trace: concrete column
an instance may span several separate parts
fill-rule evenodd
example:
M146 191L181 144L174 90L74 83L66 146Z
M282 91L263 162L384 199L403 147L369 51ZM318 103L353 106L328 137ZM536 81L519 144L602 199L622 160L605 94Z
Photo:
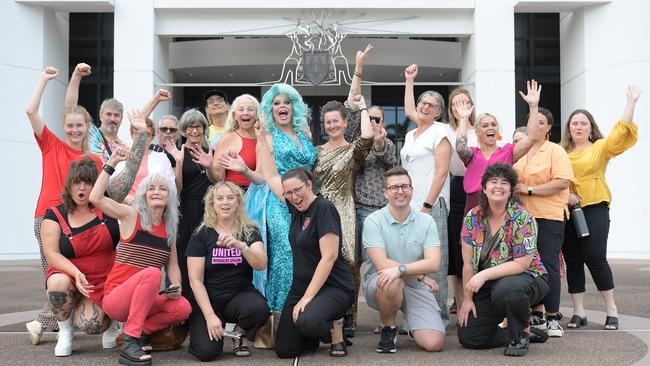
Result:
M155 67L155 15L153 4L153 0L141 0L137 1L121 0L115 0L114 9L114 97L121 101L125 108L125 112L137 108L141 108L151 97L154 91L154 84L156 80ZM130 141L128 121L126 117L120 128L119 137L125 141Z
M640 237L646 207L650 206L650 197L644 188L650 177L647 167L647 161L650 154L650 133L645 122L650 116L650 46L648 40L650 25L646 18L650 11L650 3L643 0L616 1L605 4L586 7L572 13L561 15L561 79L562 117L560 121L564 133L568 115L575 109L584 108L592 113L602 133L606 136L620 117L626 102L625 92L628 84L638 84L644 91L636 107L635 119L639 124L639 140L633 148L610 161L606 177L612 194L610 217L611 221L607 255L618 258L650 258L650 254L644 241Z
M462 42L463 61L461 75L462 81L473 83L473 87L469 88L472 93L476 106L475 110L477 114L488 112L496 116L502 127L502 133L505 139L513 133L515 126L515 97L514 24L513 2L500 0L498 1L476 1L473 21L474 27L473 35Z
M24 110L44 67L51 65L60 69L60 77L48 83L40 108L40 113L50 130L62 138L62 118L63 106L68 77L68 13L55 13L38 6L19 4L13 1L2 1L0 5L0 12L3 16L3 29L14 34L3 38L5 52L0 53L0 78L3 82L3 86L0 90L0 99L4 107L4 117L5 127L0 135L0 155L6 157L1 164L2 171L9 175L0 181L0 192L4 192L3 199L6 209L0 212L0 226L5 237L0 243L0 259L17 259L38 258L38 246L33 233L33 217L37 199L40 191L42 167L40 150L36 143L31 126Z

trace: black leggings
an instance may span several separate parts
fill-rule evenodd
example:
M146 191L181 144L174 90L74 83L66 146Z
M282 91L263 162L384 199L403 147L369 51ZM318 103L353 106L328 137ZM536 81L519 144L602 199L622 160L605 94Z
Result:
M588 225L590 235L584 238L578 238L576 234L573 221L569 219L565 228L565 241L562 249L567 267L567 280L569 293L585 293L585 278L584 265L586 264L599 291L613 290L614 284L612 272L607 260L607 242L610 223L609 212L606 202L594 205L590 205L582 208Z
M465 347L471 349L483 349L504 346L511 340L517 339L524 329L529 326L529 308L541 302L549 290L548 282L543 276L533 277L525 272L517 275L507 276L495 281L487 281L473 297L477 313L476 319L471 312L468 317L468 324L464 327L458 327L458 334L459 342ZM508 320L508 332L497 325L502 322L505 316Z
M463 262L460 238L463 220L465 216L466 194L464 190L463 183L464 176L451 176L450 183L450 209L447 222L448 244L449 251L448 264L448 275L453 275L460 279L462 278L462 272Z
M297 323L294 323L292 315L294 307L302 298L302 294L289 293L282 311L277 333L275 350L279 358L292 358L298 356L307 351L319 348L320 340L329 338L333 320L341 319L353 303L354 291L347 291L334 287L322 287L318 294L307 305L304 311L299 315Z
M254 340L257 329L265 324L269 317L270 311L265 299L256 289L252 288L243 291L237 294L223 306L214 306L214 311L221 321L224 328L226 322L231 323L235 323L246 332L245 336L250 342ZM208 332L205 318L197 303L192 302L192 312L188 320L190 339L188 348L188 352L204 362L213 360L223 352L223 347L224 339L218 340L210 340Z
M559 311L561 290L560 269L560 261L559 257L563 244L564 239L565 223L561 221L541 219L537 219L538 229L538 233L537 248L542 262L548 273L548 279L550 290L543 302L546 312L551 313L556 313Z

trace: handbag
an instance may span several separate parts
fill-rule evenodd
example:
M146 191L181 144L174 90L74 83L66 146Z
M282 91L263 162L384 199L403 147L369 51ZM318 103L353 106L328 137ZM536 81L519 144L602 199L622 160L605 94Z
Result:
M280 312L272 312L267 321L264 325L257 330L254 343L254 348L261 349L274 349L276 340L277 331L279 323L280 316Z

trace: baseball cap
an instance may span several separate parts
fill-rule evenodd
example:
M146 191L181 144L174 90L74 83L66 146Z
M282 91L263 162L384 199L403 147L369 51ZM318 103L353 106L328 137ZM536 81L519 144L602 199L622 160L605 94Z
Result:
M219 96L223 98L226 103L228 103L228 97L226 93L224 91L220 90L209 90L204 93L204 100L206 101L212 96Z

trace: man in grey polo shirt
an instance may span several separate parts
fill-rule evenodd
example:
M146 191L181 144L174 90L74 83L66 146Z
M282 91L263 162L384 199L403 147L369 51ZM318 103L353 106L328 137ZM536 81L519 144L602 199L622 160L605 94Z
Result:
M395 324L397 312L401 309L405 316L413 337L418 346L427 351L434 352L442 350L445 334L445 330L438 304L433 294L438 288L437 283L425 275L439 270L441 262L441 251L436 224L431 216L411 209L409 205L412 197L411 179L406 170L400 167L394 167L383 174L383 191L389 205L369 215L364 224L363 233L363 242L369 258L366 264L363 289L366 301L369 306L379 311L382 327L377 352L384 353L395 353L397 330Z

